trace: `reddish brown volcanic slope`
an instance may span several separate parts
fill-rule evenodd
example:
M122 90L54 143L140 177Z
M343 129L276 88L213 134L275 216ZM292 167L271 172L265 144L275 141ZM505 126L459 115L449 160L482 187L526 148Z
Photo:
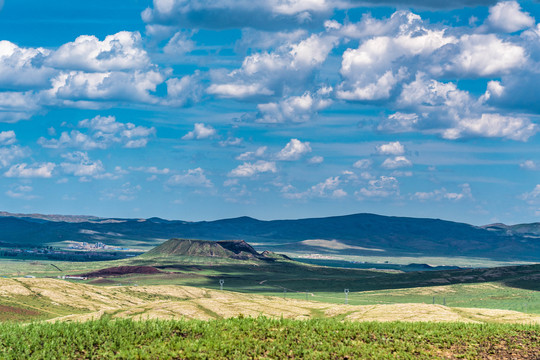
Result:
M79 275L81 276L90 277L99 277L116 276L130 274L149 274L164 273L158 269L154 267L148 266L120 266L118 267L114 267L103 269L89 273Z

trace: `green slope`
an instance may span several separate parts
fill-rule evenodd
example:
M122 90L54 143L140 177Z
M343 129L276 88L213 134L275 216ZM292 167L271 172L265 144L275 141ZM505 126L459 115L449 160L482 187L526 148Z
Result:
M203 257L219 257L228 258L233 257L235 253L226 249L216 242L210 241L187 239L171 239L154 248L141 256L145 258L160 257L188 256Z

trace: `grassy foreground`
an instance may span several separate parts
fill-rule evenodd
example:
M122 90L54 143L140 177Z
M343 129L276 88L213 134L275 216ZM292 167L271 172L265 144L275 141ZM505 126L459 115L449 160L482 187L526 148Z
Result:
M320 319L303 321L282 319L256 318L236 318L208 321L175 321L153 320L146 321L114 320L105 317L98 320L81 323L34 323L26 325L10 323L0 324L0 359L79 359L83 358L102 359L246 359L251 358L342 359L351 358L384 359L392 358L407 359L447 359L451 358L536 359L540 357L540 327L528 325L443 323L388 323L372 322L362 323Z

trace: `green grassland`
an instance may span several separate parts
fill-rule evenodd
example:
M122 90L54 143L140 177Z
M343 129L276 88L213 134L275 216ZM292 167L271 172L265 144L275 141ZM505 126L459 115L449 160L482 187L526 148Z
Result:
M81 274L104 268L124 265L155 266L165 273L147 275L134 274L87 280L83 283L99 286L144 286L177 285L211 289L220 289L219 281L224 280L224 289L230 291L336 304L343 304L345 300L344 289L349 289L348 300L349 305L392 304L406 303L443 304L451 307L497 309L511 310L533 314L540 314L540 265L497 268L416 272L378 271L322 267L285 260L270 261L238 260L216 257L177 256L173 257L143 257L103 262L57 262L4 260L0 261L0 276L8 277L30 275L38 277L55 277L65 274ZM11 305L0 299L0 305ZM64 314L63 308L54 311Z
M344 322L322 319L298 321L284 319L254 318L238 318L208 321L151 321L111 320L105 317L98 320L81 323L35 323L24 326L10 323L0 324L0 356L4 359L79 359L83 358L102 359L270 359L347 359L354 358L377 359L478 359L482 358L489 359L537 359L540 355L540 327L528 325L497 325L450 323L416 323Z
M540 264L497 268L410 272L333 268L304 264L280 258L264 260L237 260L228 258L191 256L144 256L112 261L91 262L47 261L4 259L0 261L0 358L5 359L178 359L210 359L290 358L323 359L335 358L404 359L540 359ZM89 273L96 270L119 266L152 266L163 272L154 274L130 274L93 278L83 281L53 279L60 275ZM350 289L346 306L344 289ZM220 291L219 280L224 280L224 291ZM27 274L37 278L24 278Z

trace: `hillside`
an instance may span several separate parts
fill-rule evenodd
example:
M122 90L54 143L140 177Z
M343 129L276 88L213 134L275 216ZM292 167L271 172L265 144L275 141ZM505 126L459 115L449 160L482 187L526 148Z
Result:
M211 221L191 222L156 218L144 219L99 219L76 217L77 221L48 221L45 216L24 217L8 216L0 217L0 242L14 245L45 245L73 241L94 243L99 241L109 245L151 248L171 238L193 238L207 240L241 240L257 244L258 248L280 252L295 251L341 254L399 256L458 256L477 257L506 260L535 261L540 257L540 242L535 233L538 224L524 224L513 227L490 226L485 228L459 223L435 219L392 217L369 214L352 215L309 219L263 221L247 217Z
M252 259L267 259L266 257L258 253L248 244L241 240L212 241L206 240L184 239L171 239L152 249L141 256L142 258L163 257L185 256L194 257L217 257L243 260Z
M493 232L497 232L504 235L515 236L519 236L529 238L533 238L540 239L540 223L523 224L509 225L498 223L492 224L483 226L481 227L485 229Z
M434 304L420 304L344 305L252 294L246 294L185 286L168 285L124 287L101 287L75 283L54 279L33 279L0 279L0 305L5 309L0 315L0 320L51 319L65 321L83 321L100 318L103 314L110 314L113 318L154 319L173 319L177 318L210 320L243 316L258 317L262 315L274 318L307 319L317 317L344 319L355 321L389 321L468 322L540 323L540 315L504 310L455 308Z

